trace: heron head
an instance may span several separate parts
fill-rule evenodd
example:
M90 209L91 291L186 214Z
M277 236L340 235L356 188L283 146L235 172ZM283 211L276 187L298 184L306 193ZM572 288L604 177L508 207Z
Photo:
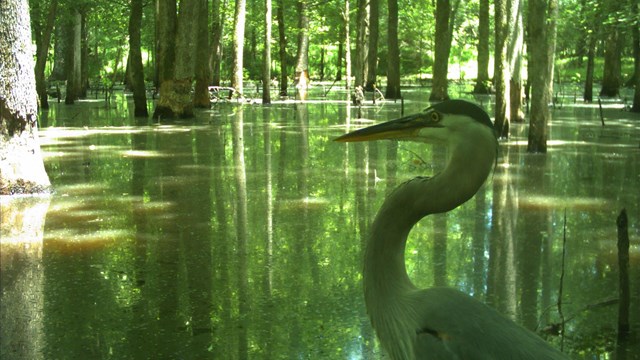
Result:
M390 139L426 142L446 142L459 137L464 137L464 133L468 131L485 131L495 138L493 125L487 113L479 106L464 100L448 100L429 107L422 112L350 132L335 139L335 141L342 142L371 141L371 140Z

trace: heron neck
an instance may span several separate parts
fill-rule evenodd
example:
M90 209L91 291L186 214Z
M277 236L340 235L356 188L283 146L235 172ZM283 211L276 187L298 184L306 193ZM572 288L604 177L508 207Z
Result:
M393 304L401 302L404 295L416 289L406 273L404 256L407 237L413 226L422 218L430 214L446 212L455 208L470 199L484 182L493 167L497 143L488 143L488 138L479 134L465 134L465 141L451 140L449 148L450 157L444 170L432 178L415 178L404 183L387 197L377 215L371 228L371 235L365 251L364 274L365 300L369 314L389 314ZM377 320L372 318L375 328ZM375 306L381 309L374 310Z

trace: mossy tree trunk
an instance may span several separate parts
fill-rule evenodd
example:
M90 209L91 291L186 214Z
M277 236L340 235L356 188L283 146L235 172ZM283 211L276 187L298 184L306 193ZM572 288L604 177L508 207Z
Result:
M605 46L603 75L600 96L610 97L614 97L619 95L621 84L621 61L622 39L616 24L608 28L606 32L606 38L604 42Z
M44 165L38 139L37 122L37 95L35 82L33 54L31 52L31 30L28 0L2 0L0 4L0 63L4 64L0 68L0 194L46 192L50 184Z
M209 58L210 58L208 19L208 0L198 0L197 5L196 19L197 27L196 32L197 36L197 40L195 52L195 86L193 102L193 106L197 108L210 108L210 96L208 88L211 78L211 70Z

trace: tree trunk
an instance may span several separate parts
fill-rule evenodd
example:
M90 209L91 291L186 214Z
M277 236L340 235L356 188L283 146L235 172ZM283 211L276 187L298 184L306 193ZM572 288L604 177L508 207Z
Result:
M494 76L495 96L495 127L497 134L500 138L508 138L509 130L508 107L509 85L507 82L510 77L507 59L507 42L510 26L507 18L512 0L495 0L495 18L494 22L495 26Z
M602 86L599 96L612 97L618 96L621 84L621 39L618 28L612 25L607 31L607 37L605 41L604 67L603 71Z
M222 50L221 41L224 24L223 18L221 14L226 7L226 1L221 5L220 0L212 0L212 19L213 17L211 36L211 54L210 58L212 75L212 85L216 86L220 86L221 80L220 68L222 57Z
M195 83L193 103L193 107L208 109L211 105L208 87L211 80L210 55L209 47L208 10L208 0L197 0L197 11L195 15L197 20L197 27L195 32L197 35L197 40L195 52Z
M196 31L198 21L193 19L197 19L198 5L198 0L182 0L180 3L180 9L178 17L176 40L174 77L163 80L160 90L160 94L153 117L157 119L161 117L164 118L190 118L194 116L193 111L193 102L191 93L195 67L195 40L193 35Z
M635 72L635 86L633 104L631 110L633 112L640 112L640 31L637 27L632 31L634 32L633 41L634 56ZM636 7L636 14L640 17L640 3Z
M527 152L545 153L547 149L547 126L551 116L548 105L551 95L549 91L552 78L550 63L553 62L553 53L550 49L555 31L555 26L547 26L555 23L557 0L529 0L528 6L529 14L529 26L530 46L529 51L530 57L528 75L531 86L531 101L530 120Z
M82 9L81 12L80 41L80 80L78 85L79 87L78 94L79 98L86 98L88 93L89 85L89 49L88 36L87 21L88 17L87 15L88 9Z
M165 81L174 77L175 59L177 12L176 0L157 0L156 11L156 23L157 73L157 87L161 87Z
M143 9L143 0L131 0L131 10L129 22L129 56L128 60L129 68L129 82L133 92L134 106L134 116L139 117L147 117L148 113L146 97L146 92L144 80L144 74L141 51L141 32Z
M234 25L234 30L233 45L234 51L231 85L242 97L243 89L243 61L244 39L246 15L246 0L236 0L235 4Z
M367 77L367 66L368 64L367 59L368 51L367 47L368 43L368 31L369 13L368 0L358 0L357 5L356 43L355 76L354 83L355 87L364 86L364 82Z
M586 75L585 79L584 98L583 96L585 102L590 103L593 101L593 94L594 72L594 62L595 56L597 39L594 33L589 35L587 42L588 42L587 61Z
M65 104L73 104L78 97L81 81L81 15L78 9L74 8L70 10L70 17L71 25L69 26L67 35L68 39L67 57L65 61L67 78L66 79L66 89Z
M350 0L345 0L345 9L343 13L344 28L345 52L345 89L351 89L352 68L351 53L350 28Z
M270 89L271 87L271 48L272 26L272 0L265 0L265 21L264 44L263 74L263 81L262 100L263 104L271 104L271 99Z
M37 96L35 80L33 55L31 49L31 30L28 0L2 0L0 4L0 35L0 58L2 62L0 69L0 194L32 193L47 192L50 184L45 169L38 139L37 118Z
M370 13L369 34L368 63L368 68L365 89L368 91L372 91L376 88L377 76L378 54L379 23L379 0L369 0Z
M437 0L435 16L436 21L435 30L435 51L433 69L433 81L431 94L429 98L430 101L440 101L448 99L448 62L451 43L451 34L449 32L449 25L451 10L451 5L449 0Z
M389 99L401 99L400 80L400 59L398 33L398 0L388 0L388 39L387 37L388 45L387 81L387 87L385 97Z
M309 44L309 20L307 12L307 7L306 0L297 1L298 11L298 44L296 60L295 77L295 85L299 92L306 93L309 85L309 60L308 56Z
M523 5L523 0L512 0L509 13L511 14L509 23L515 24L510 27L509 41L507 55L511 77L509 87L510 92L509 97L509 121L524 121L524 113L522 109L523 91L522 76L524 52L524 44Z
M280 68L279 95L282 96L287 96L288 81L287 66L287 62L286 45L287 45L285 24L284 13L284 0L277 0L278 7L277 10L278 34Z
M489 74L489 43L490 29L489 6L489 0L480 0L479 4L478 53L477 59L478 63L478 72L475 86L473 92L477 94L489 94L491 88L489 82L490 81Z
M69 40L67 35L69 32L68 27L71 26L66 16L57 16L54 28L54 49L53 68L49 78L50 81L62 81L66 80L66 61L69 43ZM64 8L64 5L60 5Z
M41 34L35 38L40 40L37 43L37 56L35 68L35 76L37 93L40 100L40 107L46 110L49 106L48 102L47 85L45 74L45 70L52 32L55 20L57 5L57 0L52 0L48 12L44 26L41 30Z

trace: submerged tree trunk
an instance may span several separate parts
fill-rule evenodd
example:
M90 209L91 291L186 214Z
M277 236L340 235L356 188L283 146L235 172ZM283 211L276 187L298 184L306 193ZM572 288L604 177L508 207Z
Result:
M226 7L226 0L222 6L219 0L212 0L212 15L211 46L210 44L211 52L210 60L211 64L212 78L211 83L215 86L220 86L221 80L220 68L222 57L222 50L221 41L224 24L223 17L221 14Z
M233 44L234 52L231 85L242 97L243 89L243 72L244 68L243 63L244 39L246 16L246 0L236 0L234 19L234 29Z
M0 58L3 62L0 71L0 194L32 193L47 192L50 184L45 169L38 139L37 118L37 97L35 81L33 55L31 51L31 30L28 0L2 0L0 4L0 35Z
M369 44L367 60L368 62L368 68L365 89L368 91L374 91L376 86L377 78L378 52L379 24L379 0L369 0L370 13L369 34Z
M40 100L40 107L46 109L49 107L47 89L47 83L45 77L45 68L47 60L53 28L55 20L57 5L57 0L52 0L47 15L44 25L39 32L39 36L35 38L40 40L37 43L37 56L35 68L35 76L37 93Z
M510 13L511 15L509 22L514 24L510 29L507 57L510 71L509 98L509 121L524 121L524 113L522 109L523 99L523 87L522 78L524 51L524 36L523 13L524 0L512 0Z
M208 87L211 80L210 56L209 41L209 31L208 26L209 22L208 15L208 0L198 0L197 7L197 11L195 15L197 26L195 33L197 34L197 39L195 51L195 83L193 99L193 106L197 108L202 108L206 109L210 108L210 97Z
M388 45L387 81L387 87L385 97L389 99L397 99L401 98L400 82L400 59L398 33L398 0L388 0L388 39L387 37Z
M529 80L531 84L531 102L530 119L527 152L545 153L547 149L547 127L551 116L548 105L551 97L550 88L553 78L550 65L553 61L553 52L551 48L555 34L555 17L557 13L557 0L529 0L528 6L529 14L530 58L528 72Z
M478 64L478 72L475 86L473 92L477 94L489 94L491 88L489 82L489 43L490 29L489 6L489 0L479 0L479 7L478 46L478 54L477 58Z
M584 89L584 94L583 98L585 102L591 103L593 100L593 94L594 72L594 67L595 53L597 40L595 34L590 34L588 38L587 64Z
M157 119L161 117L164 118L189 118L194 116L193 111L193 105L191 93L194 76L194 63L195 40L192 34L196 33L197 20L198 0L182 0L180 3L180 8L177 27L175 57L175 68L173 78L165 79L160 88L160 94L153 117Z
M367 0L357 0L357 6L356 43L356 50L354 82L355 87L363 87L367 75L368 35L369 9L368 2Z
M345 0L345 8L343 14L344 27L345 51L345 89L351 89L352 71L351 43L350 36L350 0Z
M429 98L430 101L440 101L449 99L448 92L448 63L451 44L451 37L449 25L451 10L451 5L449 0L437 0L436 4L435 47L435 51L433 69L433 81L431 94Z
M309 18L307 12L307 7L306 0L297 1L298 11L298 41L295 72L295 83L296 87L300 93L306 93L308 88L310 79L309 74Z
M284 0L277 0L278 7L277 10L278 34L279 54L280 69L279 92L279 96L287 96L288 85L287 62L286 45L287 45L285 24L284 15Z
M271 104L271 99L270 89L271 87L271 47L272 25L272 0L265 0L265 20L264 43L263 75L263 87L262 100L263 104Z
M71 25L69 26L67 36L69 40L68 42L67 55L65 62L66 68L66 89L65 104L73 104L78 97L80 89L81 83L81 15L77 8L70 9L70 17Z
M161 87L164 82L174 77L175 61L176 34L177 16L176 0L157 0L156 7L156 30L157 82L156 87Z
M141 51L141 32L143 9L143 0L131 0L131 10L129 24L129 56L128 60L129 66L129 80L131 88L133 92L134 104L134 115L137 117L147 117L148 113L146 97L146 92L144 80L144 74Z
M603 71L602 86L600 93L600 96L613 97L618 96L621 84L621 41L619 31L616 27L610 27L607 32L607 37L605 41L604 67Z
M508 65L507 52L507 43L510 25L508 20L508 14L511 7L512 0L495 0L495 48L494 55L495 59L494 64L495 108L495 126L497 134L500 138L507 138L509 133L509 113L508 109L509 83L510 74Z

